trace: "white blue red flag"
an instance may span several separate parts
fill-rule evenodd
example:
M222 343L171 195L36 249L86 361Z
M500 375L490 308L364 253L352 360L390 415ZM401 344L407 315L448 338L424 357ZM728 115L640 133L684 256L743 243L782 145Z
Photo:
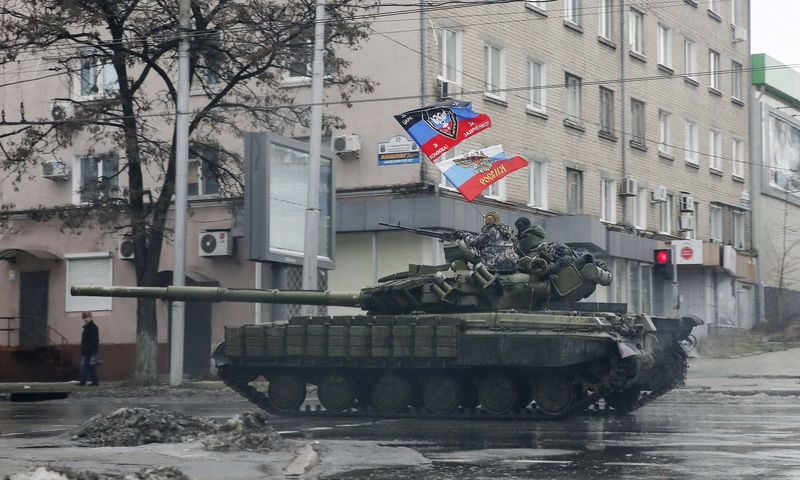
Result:
M471 201L493 183L501 179L514 171L527 166L528 162L520 156L507 157L501 145L496 145L479 150L475 150L453 158L436 160L434 163L450 183L454 185L467 200Z
M491 121L487 114L477 114L472 108L471 102L451 100L430 105L424 108L406 112L394 116L397 120L430 159L434 160L462 141L490 127Z

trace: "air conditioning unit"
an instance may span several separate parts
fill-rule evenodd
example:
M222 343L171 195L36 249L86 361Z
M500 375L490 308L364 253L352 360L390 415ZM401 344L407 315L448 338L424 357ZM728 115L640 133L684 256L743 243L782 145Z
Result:
M667 202L667 192L666 187L660 186L653 190L652 195L652 202Z
M439 87L439 100L446 100L453 99L454 96L462 94L461 87L454 82L449 80L444 79L440 77L436 79Z
M746 29L742 27L737 25L732 25L733 35L733 41L736 42L747 41L748 37L748 33Z
M332 138L332 150L343 159L358 159L361 146L360 137L355 134L345 135L337 136Z
M69 179L69 174L68 167L60 160L45 161L42 166L42 177L47 179L64 181Z
M692 196L685 194L680 194L680 212L694 212L695 206L694 200Z
M117 254L120 260L135 260L134 249L134 244L133 239L127 236L124 236L119 238Z
M74 103L70 101L66 100L54 100L51 105L51 116L54 121L64 121L69 119L74 116Z
M632 197L637 195L638 190L637 181L629 177L625 177L619 185L619 195L623 197Z
M695 218L692 212L682 212L679 218L679 231L690 231L694 230L695 226Z
M233 244L233 239L229 230L219 230L200 233L198 241L199 245L199 257L229 256L232 254Z

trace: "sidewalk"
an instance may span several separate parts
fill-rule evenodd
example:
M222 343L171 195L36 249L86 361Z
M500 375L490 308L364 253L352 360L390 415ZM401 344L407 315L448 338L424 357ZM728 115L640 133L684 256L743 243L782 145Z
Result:
M690 365L685 388L741 395L747 394L764 393L775 395L800 395L800 348L782 351L749 355L736 358L719 359L715 358L689 358Z

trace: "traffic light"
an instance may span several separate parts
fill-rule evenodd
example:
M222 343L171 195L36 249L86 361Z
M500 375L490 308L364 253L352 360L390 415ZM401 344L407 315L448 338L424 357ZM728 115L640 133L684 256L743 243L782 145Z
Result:
M654 263L653 272L661 276L666 279L671 279L673 271L672 252L670 248L654 249Z

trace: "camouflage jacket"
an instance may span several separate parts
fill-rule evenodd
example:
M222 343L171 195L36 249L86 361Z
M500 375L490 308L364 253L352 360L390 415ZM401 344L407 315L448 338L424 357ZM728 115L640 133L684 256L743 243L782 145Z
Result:
M480 255L481 261L490 271L497 272L512 272L516 270L518 258L514 248L514 235L512 230L509 226L502 224L490 224L484 225L480 233L476 235L469 234L465 235L464 240L467 244L477 249Z

